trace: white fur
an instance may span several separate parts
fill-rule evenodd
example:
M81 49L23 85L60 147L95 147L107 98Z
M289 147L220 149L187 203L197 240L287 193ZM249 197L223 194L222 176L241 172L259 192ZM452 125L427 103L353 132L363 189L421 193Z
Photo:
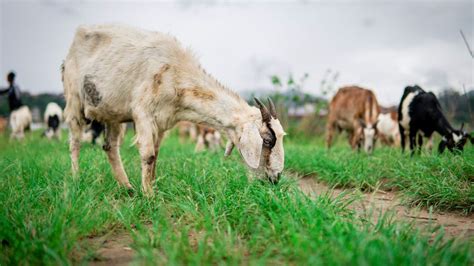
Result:
M409 115L409 107L415 96L419 94L419 91L414 91L416 92L410 92L405 98L402 103L402 119L400 122L400 123L405 130L405 132L408 132L409 126L410 121L411 119Z
M27 106L23 106L18 109L12 112L10 117L10 121L12 130L11 134L11 138L22 139L24 136L24 131L31 125L32 121L32 115L30 110Z
M463 136L462 135L458 136L457 134L453 133L452 132L453 139L455 143L457 143L461 140Z
M368 124L364 129L363 127L364 139L364 151L371 154L375 140L375 130L371 124Z
M131 187L122 165L117 145L118 125L125 121L134 121L136 128L136 139L142 160L142 187L148 195L151 191L151 184L154 178L154 165L160 142L165 131L172 127L179 121L185 120L196 123L203 123L228 134L230 140L237 145L249 167L255 168L259 166L262 147L259 129L264 126L259 109L250 106L235 93L227 89L204 71L191 52L182 48L176 39L166 34L113 25L79 26L64 64L63 78L66 102L65 118L71 130L71 154L74 171L78 169L78 161L81 129L84 125L83 116L105 123L109 135L106 142L110 147L107 154L117 180L126 187ZM92 83L97 96L95 101L84 85ZM282 153L278 162L283 163Z
M53 137L60 139L61 135L61 131L60 126L55 130L51 128L48 128L48 121L49 117L51 117L55 115L58 117L60 124L62 120L62 109L58 104L54 102L49 102L45 110L44 117L44 122L47 128L47 130L45 134L48 139L51 139Z
M398 144L400 140L400 136L398 123L397 121L392 119L390 113L381 114L378 115L378 120L377 127L378 133L393 141L396 145Z

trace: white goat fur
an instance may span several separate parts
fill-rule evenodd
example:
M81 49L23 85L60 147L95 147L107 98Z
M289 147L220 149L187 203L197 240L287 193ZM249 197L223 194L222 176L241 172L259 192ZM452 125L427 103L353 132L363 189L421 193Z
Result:
M11 138L22 139L24 136L24 131L28 128L29 128L32 122L32 115L30 110L27 106L23 106L18 109L12 112L10 117L10 121L12 130L11 134Z
M63 113L62 109L58 104L54 102L49 102L45 110L44 117L44 122L47 128L46 135L47 138L50 139L53 137L60 139L61 135L61 130L60 126L56 129L48 128L48 121L49 117L51 117L55 115L58 117L60 123L63 119L62 114Z
M388 140L392 141L395 146L399 146L400 144L400 135L399 130L398 121L392 119L390 113L381 113L378 117L377 129L379 133L380 134L385 136Z
M268 130L258 108L251 107L235 93L225 88L203 70L190 51L183 49L176 39L168 35L121 26L109 25L79 27L63 67L63 77L65 96L67 103L64 114L71 131L70 145L73 170L77 172L81 133L85 118L98 120L106 125L105 149L117 182L131 189L128 178L123 168L118 149L120 122L134 121L136 128L136 140L142 162L142 188L146 194L150 194L160 142L165 131L173 126L179 121L185 120L197 123L203 123L227 133L232 142L236 144L246 163L252 168L262 169L268 174L280 173L283 168L283 146L282 139L284 132L278 120L273 119L271 125L278 141L264 166L260 163L262 154L262 131Z

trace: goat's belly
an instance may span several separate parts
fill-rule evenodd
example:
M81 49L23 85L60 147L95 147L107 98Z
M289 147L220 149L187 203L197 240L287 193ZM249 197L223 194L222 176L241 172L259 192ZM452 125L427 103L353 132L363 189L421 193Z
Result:
M353 124L345 120L338 120L336 123L336 124L340 129L345 130L352 130L353 128Z
M111 105L104 103L99 106L94 106L87 104L84 107L84 111L85 117L91 120L101 121L99 122L119 123L132 121L132 117L131 112L122 106L118 105Z

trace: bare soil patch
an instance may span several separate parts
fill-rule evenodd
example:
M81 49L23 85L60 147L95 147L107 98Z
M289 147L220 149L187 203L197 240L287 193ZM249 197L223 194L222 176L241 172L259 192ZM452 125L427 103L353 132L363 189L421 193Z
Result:
M366 216L376 223L378 218L389 212L394 214L396 219L412 222L417 226L424 229L428 226L443 226L447 237L456 238L465 238L469 239L474 237L474 214L465 216L455 213L430 212L422 208L411 208L403 205L400 198L395 192L389 192L378 190L368 193L363 193L357 190L339 189L332 189L327 185L317 181L314 176L306 176L302 177L296 176L300 189L307 195L313 198L322 195L327 194L334 198L344 193L343 197L356 197L361 200L354 200L349 207L354 210L360 215Z
M131 247L133 240L130 234L124 230L120 232L114 232L113 234L97 237L91 237L86 240L87 245L96 249L93 260L87 262L89 265L93 265L97 266L104 265L129 265L133 260L135 255L135 251Z

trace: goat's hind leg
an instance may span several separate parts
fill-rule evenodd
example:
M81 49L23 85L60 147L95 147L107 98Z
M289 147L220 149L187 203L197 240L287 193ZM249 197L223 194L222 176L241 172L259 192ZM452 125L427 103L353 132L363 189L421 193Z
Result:
M421 152L423 144L423 138L422 134L418 134L418 153L421 154Z
M120 125L122 124L106 124L105 129L105 142L103 146L103 150L107 153L107 156L112 168L113 174L118 183L123 186L130 190L132 189L130 182L124 169L119 150L121 143L121 139L123 136L123 131L126 129Z
M412 156L414 155L416 146L416 131L410 130L409 139L411 155Z
M69 147L71 155L71 162L73 175L77 175L79 170L79 158L81 143L82 128L82 124L80 118L73 118L68 123L70 131L69 142Z

